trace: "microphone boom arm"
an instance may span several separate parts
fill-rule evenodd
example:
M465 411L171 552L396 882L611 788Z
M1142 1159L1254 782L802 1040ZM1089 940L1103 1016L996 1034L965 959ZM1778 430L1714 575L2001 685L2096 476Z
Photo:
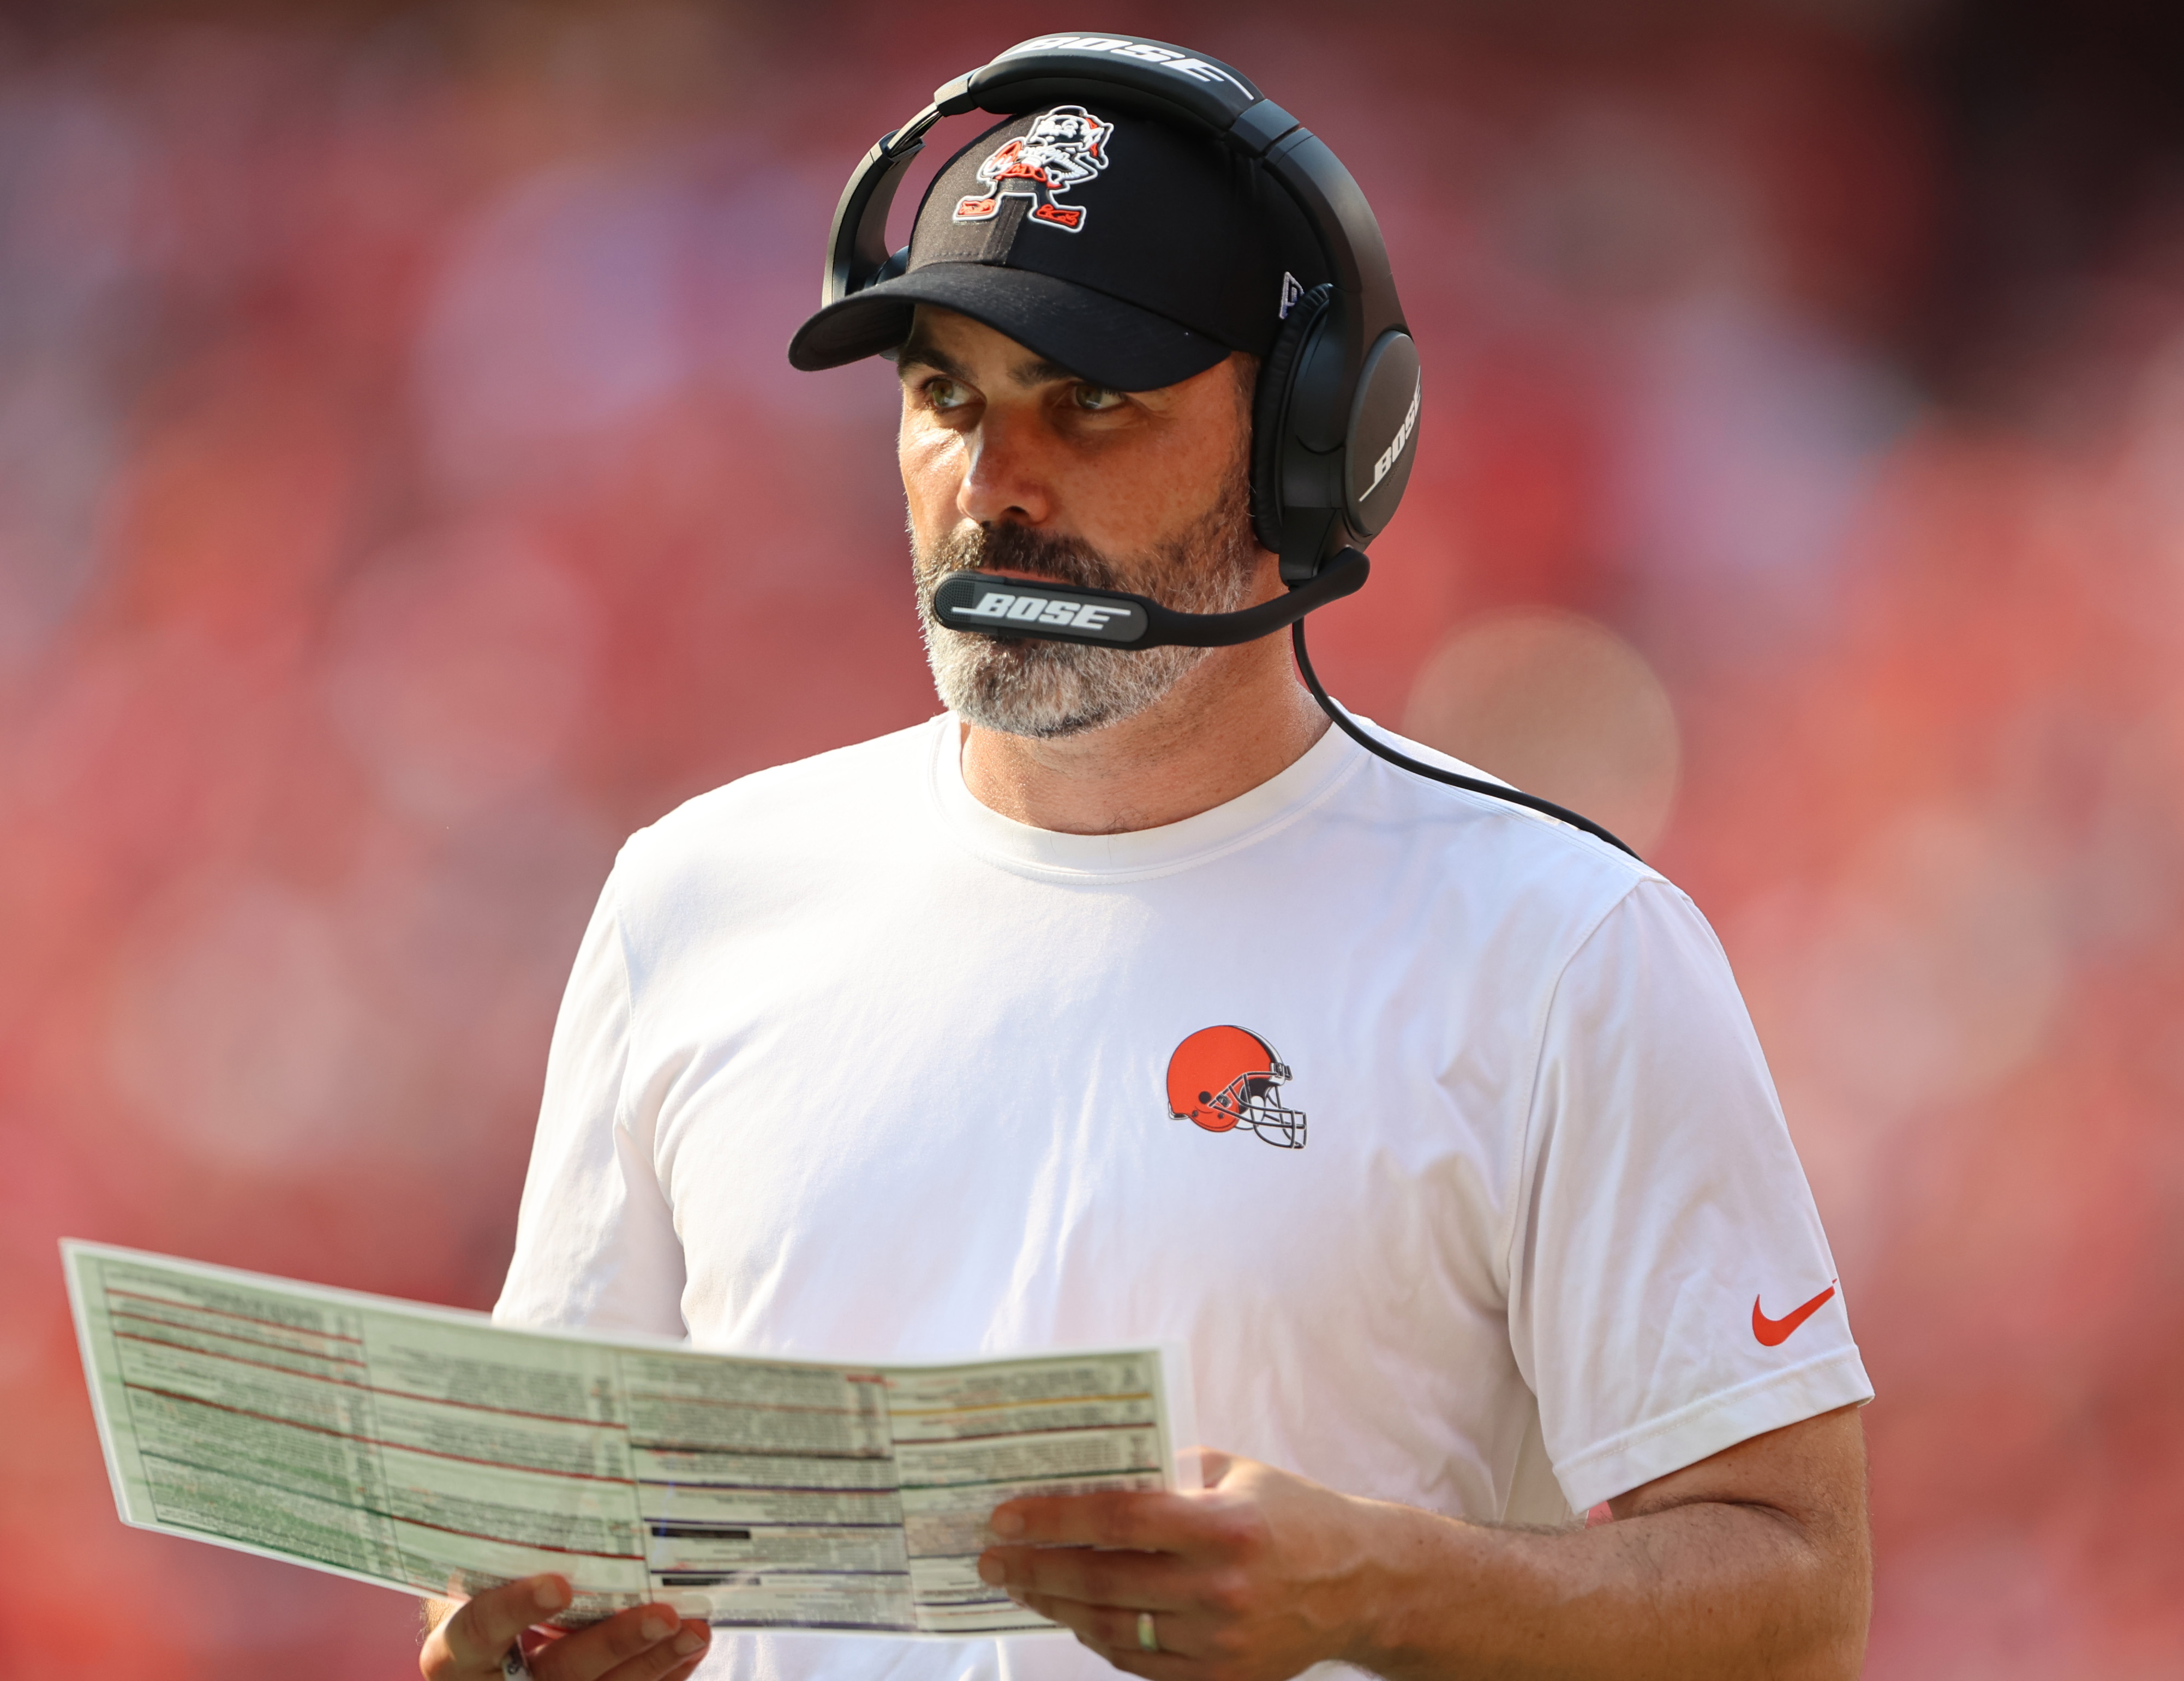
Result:
M950 572L935 586L933 615L947 628L1006 637L1032 637L1136 650L1161 646L1226 647L1254 641L1290 626L1321 605L1355 593L1366 582L1370 564L1362 551L1346 548L1312 580L1256 606L1228 614L1195 614L1176 611L1142 595L967 571Z

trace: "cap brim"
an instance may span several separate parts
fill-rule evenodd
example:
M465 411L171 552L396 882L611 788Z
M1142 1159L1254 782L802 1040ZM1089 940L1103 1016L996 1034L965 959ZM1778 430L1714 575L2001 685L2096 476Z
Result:
M944 306L983 323L1093 383L1119 391L1145 391L1171 385L1213 367L1230 354L1230 348L1162 316L1085 287L1032 270L965 262L937 262L888 281L822 309L805 322L790 342L788 359L799 370L817 371L893 349L906 339L916 303Z

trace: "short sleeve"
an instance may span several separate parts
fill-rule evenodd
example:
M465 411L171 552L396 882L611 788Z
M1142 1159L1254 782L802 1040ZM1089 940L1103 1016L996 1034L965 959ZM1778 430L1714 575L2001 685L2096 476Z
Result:
M1565 966L1546 1013L1510 1260L1510 1333L1518 1367L1537 1397L1546 1449L1571 1507L1581 1511L1752 1437L1871 1397L1827 1244L1748 1016L1718 940L1685 896L1656 878L1639 883L1607 913Z
M631 992L613 880L610 877L583 938L560 1011L548 1060L543 1099L520 1211L515 1255L493 1317L509 1324L638 1331L682 1338L683 1255L654 1164L649 1123L635 1124L624 1099L632 1029Z

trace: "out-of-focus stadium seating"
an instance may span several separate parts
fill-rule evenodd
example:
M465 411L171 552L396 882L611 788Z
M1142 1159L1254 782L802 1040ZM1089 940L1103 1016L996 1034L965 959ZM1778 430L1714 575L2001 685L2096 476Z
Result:
M592 896L624 834L738 773L916 721L933 710L907 593L887 366L793 375L782 346L814 298L822 233L850 164L939 81L1028 31L984 7L830 3L27 8L0 30L0 1671L14 1681L414 1674L415 1611L397 1595L120 1528L99 1466L53 1249L64 1232L431 1300L487 1305L504 1263L553 1007ZM2160 59L2095 31L2043 47L2034 8L1777 3L1370 8L1123 4L1106 20L1233 58L1334 144L1375 198L1428 364L1421 464L1368 592L1315 620L1323 672L1357 707L1628 826L1713 920L1747 988L1824 1211L1880 1399L1868 1412L1880 1573L1870 1675L1924 1681L2184 1673L2184 178L2171 134L2134 129Z

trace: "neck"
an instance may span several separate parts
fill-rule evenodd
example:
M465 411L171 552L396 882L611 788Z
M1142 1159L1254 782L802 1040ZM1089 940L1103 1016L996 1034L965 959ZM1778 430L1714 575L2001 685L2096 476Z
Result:
M1318 741L1329 722L1295 678L1284 636L1276 635L1234 648L1212 650L1155 704L1133 718L1080 736L1037 741L964 726L962 768L966 787L982 804L1016 821L1054 832L1084 834L1117 833L1173 824L1235 799L1288 768Z

